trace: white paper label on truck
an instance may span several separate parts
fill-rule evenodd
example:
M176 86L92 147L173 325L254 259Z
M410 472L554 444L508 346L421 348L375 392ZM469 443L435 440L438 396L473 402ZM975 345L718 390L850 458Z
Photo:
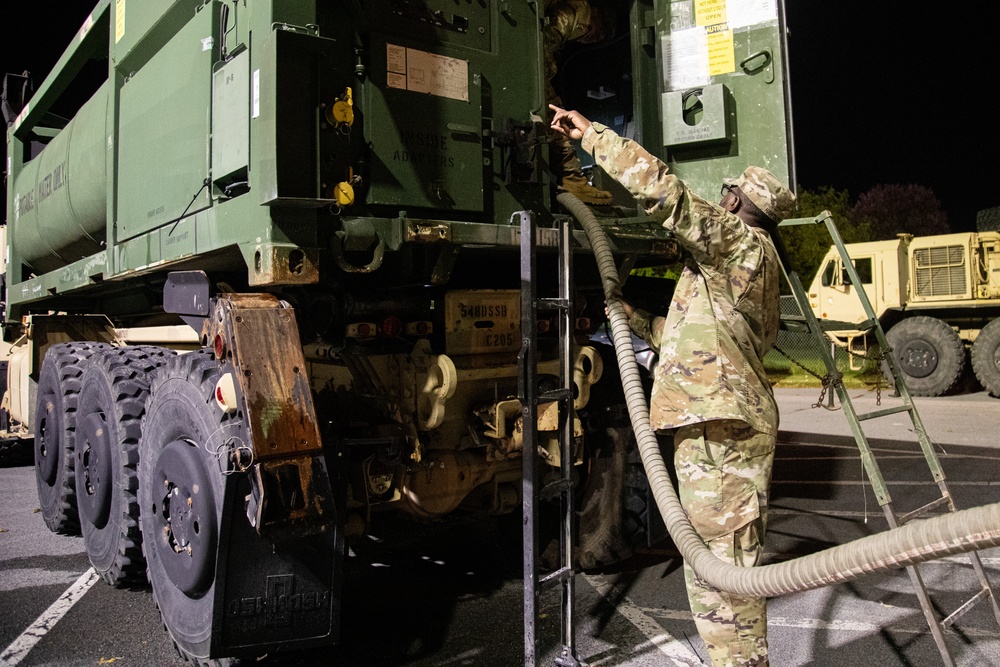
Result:
M468 61L392 44L387 44L387 83L389 87L469 102L469 84Z

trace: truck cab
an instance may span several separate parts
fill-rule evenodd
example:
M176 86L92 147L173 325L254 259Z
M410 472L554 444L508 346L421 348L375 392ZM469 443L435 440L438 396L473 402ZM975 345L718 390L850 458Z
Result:
M874 309L880 313L892 308L899 308L905 305L905 296L907 292L907 247L910 237L904 234L899 240L849 244L850 258ZM852 285L844 266L844 261L835 247L831 246L821 263L820 268L812 282L808 294L813 311L818 318L861 324L866 318L855 291L860 287Z

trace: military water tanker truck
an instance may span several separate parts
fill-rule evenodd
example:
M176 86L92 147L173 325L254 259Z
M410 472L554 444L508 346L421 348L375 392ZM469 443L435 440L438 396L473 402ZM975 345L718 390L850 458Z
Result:
M58 533L81 533L96 572L114 586L149 579L166 628L182 654L196 662L336 641L344 547L388 511L431 522L462 514L500 515L520 510L523 455L553 469L561 464L552 448L522 451L517 357L527 336L536 336L540 381L558 375L557 326L540 314L536 332L521 330L520 220L534 219L540 265L554 264L561 229L574 221L558 204L549 162L543 54L544 4L533 0L101 0L8 131L7 321L23 334L13 342L7 405L11 420L33 436L40 507L47 525ZM620 2L619 38L596 55L618 69L593 100L582 93L577 106L664 156L694 190L713 197L722 178L759 163L792 182L780 4L732 2L727 16L691 0ZM574 460L581 510L580 561L586 566L620 556L647 497L620 478L628 431L611 347L595 337L605 320L601 283L586 235L573 228ZM615 204L594 211L623 270L675 260L676 245L627 196L615 191ZM67 123L46 113L96 69L101 75ZM561 278L538 271L538 293L555 288ZM555 429L551 413L538 417L541 434ZM33 141L47 144L36 158L26 149Z

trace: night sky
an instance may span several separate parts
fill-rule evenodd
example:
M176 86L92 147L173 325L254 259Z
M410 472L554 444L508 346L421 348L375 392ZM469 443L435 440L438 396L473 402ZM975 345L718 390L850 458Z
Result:
M997 126L1000 116L993 92L998 49L993 32L1000 17L1000 2L976 2L974 12L959 14L960 5L846 0L835 1L787 0L786 12L789 29L789 56L797 166L800 185L809 188L826 185L849 190L853 198L880 183L920 184L931 188L942 202L954 231L974 230L976 210L1000 206Z
M992 99L997 48L993 33L1000 17L1000 2L978 2L971 6L849 0L786 0L796 160L800 186L810 188L827 185L848 190L853 198L880 183L920 184L929 187L941 199L954 231L973 229L976 210L1000 205L1000 195L993 188L1000 180L996 121L1000 116ZM88 0L57 3L4 2L1 65L7 73L30 69L39 84L92 7ZM972 10L959 14L959 6Z

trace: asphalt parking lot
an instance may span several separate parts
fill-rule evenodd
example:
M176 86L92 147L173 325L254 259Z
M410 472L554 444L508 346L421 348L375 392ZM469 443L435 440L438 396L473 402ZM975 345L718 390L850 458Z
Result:
M516 665L522 663L520 543L509 525L476 522L458 526L379 531L347 560L340 644L334 648L262 659L261 665ZM37 505L31 467L0 468L0 604L0 667L52 665L182 665L161 626L148 589L114 590L92 576L81 539L55 536L44 527ZM814 407L817 390L777 390L783 417L773 484L767 562L777 562L884 530L886 523L866 480L843 413ZM768 605L772 665L942 665L905 572L890 571L831 587L772 599ZM668 541L648 548L610 570L584 573L578 577L577 634L579 658L591 665L698 665L707 659L687 609L680 562ZM962 508L1000 501L1000 451L997 440L1000 402L981 393L917 401L919 412L936 447L957 504ZM865 424L898 509L912 509L932 499L936 490L904 414ZM964 616L947 638L957 665L1000 664L1000 629L987 603ZM966 557L957 556L920 566L932 598L941 611L950 612L979 589ZM543 664L552 664L558 628L558 600L554 593L543 596ZM988 576L1000 584L1000 549L980 553ZM852 393L862 411L875 397L861 389Z

